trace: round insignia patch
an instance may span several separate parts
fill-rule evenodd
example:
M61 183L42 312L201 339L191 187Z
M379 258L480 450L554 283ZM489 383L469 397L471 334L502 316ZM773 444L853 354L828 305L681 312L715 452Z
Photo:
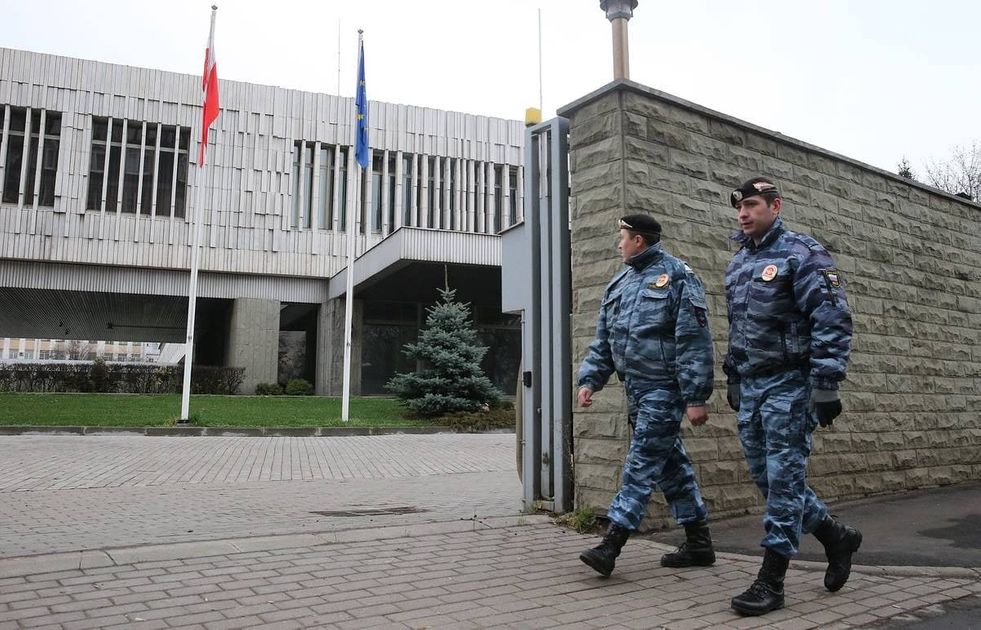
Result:
M776 276L778 272L777 266L772 264L766 266L762 272L761 279L766 282L772 281Z
M669 278L668 274L661 274L656 278L655 283L655 287L662 288L668 284Z

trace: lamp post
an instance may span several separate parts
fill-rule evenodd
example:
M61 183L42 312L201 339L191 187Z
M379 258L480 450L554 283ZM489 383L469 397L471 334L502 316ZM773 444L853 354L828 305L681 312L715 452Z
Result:
M633 15L633 11L638 4L638 0L600 0L600 7L606 14L607 19L611 22L613 39L614 80L629 79L629 60L627 22Z

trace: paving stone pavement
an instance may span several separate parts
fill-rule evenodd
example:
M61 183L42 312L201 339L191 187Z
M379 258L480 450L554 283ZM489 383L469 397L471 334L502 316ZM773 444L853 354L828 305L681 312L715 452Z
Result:
M57 436L8 436L0 438L0 540L0 557L166 542L337 530L400 523L421 523L517 514L521 508L521 488L514 466L514 434L437 434L351 437L283 438L208 438ZM384 510L410 513L379 514ZM317 514L342 511L346 515Z
M612 578L604 580L578 561L578 553L597 539L555 525L547 516L518 514L520 489L513 467L513 435L439 435L356 438L115 438L28 436L0 439L0 630L16 628L490 628L881 628L942 611L947 604L981 596L978 570L913 567L857 567L845 589L834 595L823 590L821 565L794 562L786 580L787 608L759 618L739 618L729 608L729 598L749 585L758 567L758 557L723 553L714 567L682 570L661 568L657 559L670 547L642 538L631 539ZM348 517L313 515L311 511L356 512L381 508L415 508L415 513ZM346 467L328 466L334 456L350 463Z

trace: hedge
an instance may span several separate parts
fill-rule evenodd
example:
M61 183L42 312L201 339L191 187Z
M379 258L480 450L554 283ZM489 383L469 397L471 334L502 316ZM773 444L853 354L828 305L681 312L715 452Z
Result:
M93 392L155 394L180 393L183 383L183 366L136 365L107 363L98 360L92 363L59 364L43 363L26 363L0 364L0 392ZM208 366L193 366L191 388L194 394L236 394L244 378L244 368Z

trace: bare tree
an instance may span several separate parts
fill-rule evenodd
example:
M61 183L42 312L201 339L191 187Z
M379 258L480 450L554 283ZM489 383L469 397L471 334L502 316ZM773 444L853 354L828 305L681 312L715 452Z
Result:
M951 151L951 157L944 161L934 161L926 165L927 182L940 189L953 194L976 200L981 198L981 144L974 140L969 146L955 146Z
M91 344L86 340L71 340L66 344L67 358L69 359L78 360L87 358L91 348Z

